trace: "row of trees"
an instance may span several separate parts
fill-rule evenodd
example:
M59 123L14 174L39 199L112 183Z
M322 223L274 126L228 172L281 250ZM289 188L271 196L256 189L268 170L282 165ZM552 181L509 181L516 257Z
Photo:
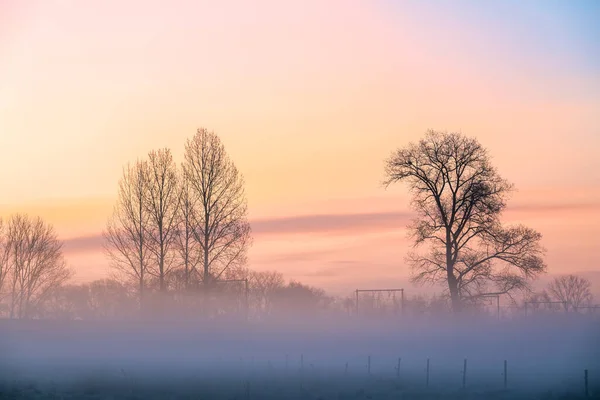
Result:
M0 222L0 314L13 318L99 319L132 318L139 314L139 289L132 281L108 279L77 285L67 283L72 273L66 266L62 254L62 245L51 226L40 219L18 214ZM222 314L248 312L249 317L256 320L276 316L293 317L323 313L354 314L356 303L353 295L344 298L327 295L323 290L292 281L286 284L282 273L273 271L256 272L245 268L236 268L227 271L222 281L212 281L212 296ZM556 277L544 290L529 293L520 300L511 302L508 306L515 311L555 311L584 312L592 309L593 299L590 281L574 275ZM160 304L174 306L170 311L180 311L180 317L190 317L184 311L191 311L191 316L198 315L198 309L206 306L205 302L181 302L189 293L185 286L178 286L177 282L184 283L184 276L173 273L169 274L165 284L170 294L169 298L159 297ZM448 297L442 295L433 297L415 296L407 297L401 311L410 316L447 314L451 309ZM360 311L362 315L375 315L393 312L392 308L377 299L361 298ZM147 281L148 287L160 294L160 283L158 279Z
M247 270L239 270L240 275L248 279L248 298L243 285L222 292L219 301L225 313L239 311L226 308L228 299L242 300L244 307L248 306L248 316L253 320L292 318L320 315L339 316L354 316L356 312L354 296L341 297L329 296L323 290L293 281L286 283L281 273L273 271L258 272ZM139 305L136 288L111 279L105 279L87 283L52 286L43 297L37 299L30 315L15 313L14 318L32 318L99 320L123 320L135 318L139 315ZM592 307L593 301L590 281L577 276L569 275L555 278L544 290L502 305L502 316L516 316L534 312L572 312L583 313L600 311ZM452 311L448 296L441 295L426 296L415 295L406 297L404 304L393 310L388 304L368 298L360 298L360 316L393 318L400 313L408 317L445 316ZM486 309L481 307L470 310L479 313L486 313L490 316L496 316L496 302ZM185 314L180 307L171 311L181 311L170 315L175 318L195 318L199 313Z
M238 311L248 311L248 316L255 321L275 316L279 317L315 315L319 313L341 310L341 304L338 299L327 295L323 290L294 281L286 283L281 273L268 271L260 272L241 269L236 272L249 284L246 292L246 285L223 286L225 287L213 286L213 291L218 293L219 308L227 318L231 313L239 317ZM56 289L48 297L44 307L44 317L56 319L77 319L92 320L115 319L130 319L139 316L139 300L137 288L112 279L106 279L89 283L64 285ZM163 306L170 300L176 302L168 304L177 308L170 308L169 317L191 319L200 316L197 309L192 309L187 314L184 306L189 304L177 303L176 297L185 293L172 290L170 298L160 297ZM229 308L233 303L240 303L245 308ZM196 306L205 306L205 304L192 304Z
M150 152L147 158L126 167L119 185L118 203L104 233L107 253L116 272L116 279L125 284L136 283L139 305L143 310L148 290L153 298L153 307L159 307L164 300L154 301L160 297L166 299L170 297L169 292L198 292L200 287L208 288L245 265L247 250L251 242L243 178L227 154L217 134L200 128L192 139L186 142L184 160L181 166L175 164L170 150L164 149Z

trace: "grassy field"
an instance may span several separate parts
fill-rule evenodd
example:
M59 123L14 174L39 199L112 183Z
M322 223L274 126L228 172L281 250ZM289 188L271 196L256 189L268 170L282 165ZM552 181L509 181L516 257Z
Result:
M60 384L44 380L3 382L0 386L0 399L217 399L306 399L317 400L336 399L485 399L585 399L583 385L549 389L545 389L538 384L529 388L525 387L502 389L501 385L487 384L474 384L463 389L458 385L433 384L427 387L421 382L380 377L335 376L307 377L274 375L251 379L235 379L233 376L209 379L203 379L191 376L172 378L167 381L160 379L141 379L123 374L122 379L110 379L106 377L90 377L72 382ZM598 398L599 388L590 388L589 398Z
M248 325L217 326L163 323L135 323L16 321L0 321L0 399L308 399L585 399L584 368L589 370L589 398L600 398L600 327L597 322L571 320L557 321L528 321L459 324L404 322L377 326L363 323L335 321L308 324ZM507 389L504 388L503 361L508 360ZM430 359L429 380L427 384L427 359ZM466 376L463 370L465 357L468 361ZM396 370L399 356L401 360L400 373Z

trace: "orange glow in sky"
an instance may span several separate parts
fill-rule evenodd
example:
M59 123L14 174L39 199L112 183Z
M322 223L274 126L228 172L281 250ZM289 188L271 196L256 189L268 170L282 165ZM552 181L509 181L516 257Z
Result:
M0 0L0 216L17 211L40 215L53 224L65 242L66 257L80 281L106 276L107 266L98 238L112 209L123 165L159 147L169 147L181 162L184 143L200 126L218 132L245 179L254 236L249 268L280 270L288 277L329 288L368 286L404 279L409 273L403 260L410 246L404 229L410 217L406 187L382 188L383 162L391 151L421 137L427 129L458 131L477 138L488 149L499 172L517 187L504 220L508 222L523 222L543 233L550 273L600 270L600 126L600 49L590 32L598 29L582 5L541 2L396 2L387 0L277 1L152 1Z

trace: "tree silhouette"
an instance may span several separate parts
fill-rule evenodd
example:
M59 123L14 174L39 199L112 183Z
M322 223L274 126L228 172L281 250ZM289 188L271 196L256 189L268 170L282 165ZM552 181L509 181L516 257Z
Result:
M10 318L31 318L41 309L51 293L63 284L71 277L72 273L67 267L62 254L62 244L58 239L53 227L45 222L40 218L32 218L23 214L16 214L8 219L4 242L8 253L6 260L10 274L9 278L10 292Z
M194 224L193 235L202 252L202 278L205 285L218 278L228 269L242 265L246 262L246 253L251 241L249 224L247 218L247 206L244 189L244 180L227 154L223 144L216 134L205 129L199 129L193 138L187 141L185 149L184 172L194 195L197 199L197 207L194 213Z
M0 304L6 295L4 291L4 284L10 272L9 258L10 254L10 247L8 242L7 231L7 224L0 217Z
M124 169L123 176L119 183L119 197L112 216L109 220L104 234L106 251L116 272L127 280L137 283L140 309L143 309L146 282L151 253L148 246L150 240L147 227L149 226L150 214L145 206L148 188L147 180L148 174L148 167L146 161L138 161L133 165L129 165Z
M464 302L480 300L486 294L508 294L515 290L526 288L528 280L545 271L545 265L542 259L543 250L540 244L541 235L532 229L522 226L501 227L499 218L506 205L507 197L513 186L500 177L491 164L487 152L476 140L457 133L445 133L428 131L425 138L393 153L386 163L386 186L398 182L407 182L413 197L412 204L418 216L409 229L417 247L425 243L431 244L427 254L411 253L408 258L413 270L413 281L418 282L443 282L447 285L454 312L460 312Z
M148 186L143 204L149 215L148 221L145 227L148 239L148 247L151 253L152 262L149 266L148 272L158 277L160 293L167 292L166 277L175 266L174 260L178 218L179 218L180 195L176 165L173 160L170 150L166 149L151 151L148 158L146 182Z
M584 278L572 274L563 276L557 277L548 285L548 292L551 297L557 301L562 301L565 311L577 310L578 307L591 305L593 298L591 290L591 282Z
M188 290L195 286L201 280L197 268L203 258L201 247L198 242L194 240L195 215L197 211L198 199L193 189L191 188L190 181L182 167L180 174L180 181L179 190L180 202L178 223L175 248L178 254L179 265L176 272L178 276L172 281L178 285L182 284L184 290Z

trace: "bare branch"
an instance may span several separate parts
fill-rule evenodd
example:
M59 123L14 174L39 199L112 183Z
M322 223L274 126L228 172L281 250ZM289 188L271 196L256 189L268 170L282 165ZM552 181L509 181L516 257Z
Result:
M201 250L203 258L203 271L202 276L205 283L216 278L229 268L243 265L246 261L246 252L251 242L250 233L250 226L247 220L247 207L244 190L244 180L226 153L222 143L217 135L204 129L199 129L194 137L186 142L185 157L183 167L193 198L197 199L196 208L193 213L195 222L193 226L193 236Z
M149 226L150 216L145 205L148 189L148 166L146 162L138 161L133 166L129 165L124 169L123 176L119 184L119 197L112 216L109 220L104 234L106 255L110 258L112 267L118 274L124 276L128 282L136 282L138 289L138 293L141 309L143 307L144 293L147 281L147 275L151 254L149 247L149 237L147 227Z
M52 227L39 218L31 218L26 215L17 214L8 219L6 237L4 243L8 252L6 260L11 272L10 293L10 318L31 318L47 299L49 294L65 282L72 276L72 272L67 268L62 253L62 245Z
M412 256L410 260L414 274L413 279L418 282L447 282L454 310L459 311L461 300L482 295L489 290L506 293L525 288L527 280L545 271L545 266L542 257L544 251L539 244L541 237L539 233L524 227L502 228L499 219L513 186L502 179L491 165L487 152L476 140L457 133L448 133L429 131L423 139L393 153L386 163L384 185L400 182L406 182L412 195L411 205L417 211L418 217L409 228L416 246L428 242L431 246L429 256Z
M558 301L564 302L565 311L575 311L578 307L589 306L593 303L593 296L591 290L591 282L584 278L574 275L567 275L555 278L548 286L548 291L551 297Z

